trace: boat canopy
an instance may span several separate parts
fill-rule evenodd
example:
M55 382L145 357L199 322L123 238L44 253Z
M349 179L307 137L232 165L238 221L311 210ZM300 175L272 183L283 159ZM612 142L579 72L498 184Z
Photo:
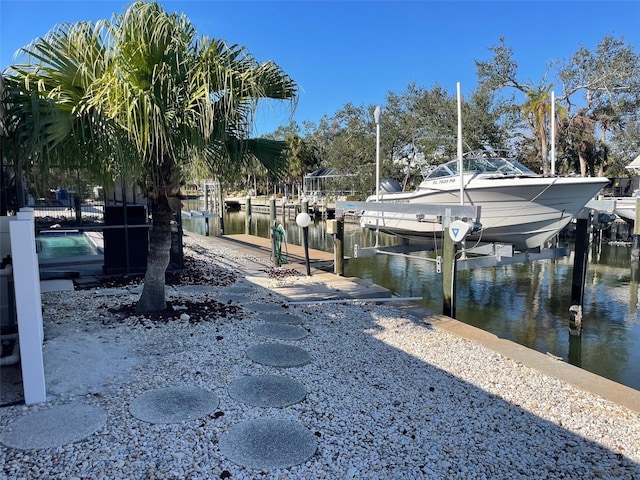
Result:
M497 157L471 157L467 158L463 158L463 173L485 173L508 176L513 175L535 175L535 173L516 160ZM426 178L431 179L441 177L445 177L459 174L458 164L458 160L454 159L435 168Z

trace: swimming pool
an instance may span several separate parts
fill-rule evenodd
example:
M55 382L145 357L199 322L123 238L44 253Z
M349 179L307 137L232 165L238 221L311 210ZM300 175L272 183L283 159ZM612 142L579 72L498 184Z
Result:
M49 231L41 232L36 239L37 249L39 259L44 259L64 257L95 255L102 254L102 249L97 246L85 233L75 230L66 230L62 231Z

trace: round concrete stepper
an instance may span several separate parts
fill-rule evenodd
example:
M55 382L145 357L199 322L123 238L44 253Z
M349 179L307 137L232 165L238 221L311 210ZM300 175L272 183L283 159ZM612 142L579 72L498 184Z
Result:
M306 396L306 389L303 384L293 379L286 377L270 375L259 375L257 376L246 376L238 379L229 386L229 394L236 400L254 406L283 408L302 401Z
M264 365L279 367L296 367L305 365L311 362L311 358L308 352L298 347L289 345L272 343L256 345L251 347L246 350L246 354L251 360Z
M24 450L52 448L66 445L83 440L99 430L105 425L107 418L107 412L97 406L81 404L58 406L30 413L11 422L0 434L0 443L12 448Z
M233 293L228 293L226 292L216 296L215 299L219 302L227 304L227 303L238 304L242 304L246 299L246 297L242 295Z
M256 326L254 331L258 334L266 337L285 340L300 340L308 336L308 332L303 328L294 325L274 323L264 323Z
M243 422L232 427L219 437L219 448L223 455L236 464L246 467L256 469L287 468L303 463L313 456L317 448L317 439L315 435L299 423L277 419L256 419Z
M291 315L286 313L262 313L259 318L264 321L270 323L275 323L293 325L302 325L305 321L300 317L295 315Z
M129 406L129 410L132 415L140 420L155 424L164 423L177 423L203 417L212 412L220 404L217 396L210 392L196 387L186 386L176 386L150 391L135 398Z
M247 294L254 293L255 291L254 287L250 285L239 283L240 284L236 284L232 285L226 289L228 293L233 294Z
M251 302L242 306L247 310L255 312L278 312L282 313L283 309L282 305L278 305L270 303L264 303Z

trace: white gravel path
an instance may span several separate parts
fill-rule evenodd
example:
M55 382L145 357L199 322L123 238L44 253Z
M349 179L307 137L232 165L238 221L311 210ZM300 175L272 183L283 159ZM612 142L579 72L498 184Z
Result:
M301 317L310 335L300 340L281 342L305 349L313 360L304 366L285 369L258 364L246 357L245 350L266 340L255 332L261 313L246 311L244 318L225 318L199 324L177 321L152 327L130 320L115 323L103 307L136 300L139 294L99 295L93 290L44 294L45 352L60 342L77 339L78 344L103 344L110 357L97 359L102 364L76 365L79 372L95 370L95 376L70 386L49 386L50 401L43 405L0 408L0 430L21 416L53 405L84 404L99 406L107 412L107 422L101 430L81 442L43 450L17 450L0 446L0 479L256 479L640 479L640 414L575 388L570 385L387 306L360 304L291 307L286 310ZM299 422L318 437L318 450L307 462L284 470L254 469L237 466L220 453L219 436L244 420L270 418ZM134 418L129 411L130 401L149 390L185 384L209 390L221 400L216 411L202 418L177 424L151 424ZM227 393L230 385L244 375L285 375L304 384L308 394L304 401L282 408L262 408L240 403ZM210 244L200 236L198 252L189 253L240 274L253 259L234 250ZM242 303L283 304L282 300L265 288L255 286L241 294ZM306 277L290 277L270 282L304 282ZM207 294L194 292L177 297L195 300ZM196 241L190 235L185 239L187 251Z

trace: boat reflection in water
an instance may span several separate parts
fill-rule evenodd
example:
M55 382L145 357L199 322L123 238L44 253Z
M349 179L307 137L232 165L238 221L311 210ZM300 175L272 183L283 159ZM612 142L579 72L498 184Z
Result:
M569 337L569 311L574 257L458 272L458 280L456 313L459 320L543 353L549 353L584 369L636 389L640 390L640 323L638 316L638 288L640 272L630 269L630 247L601 245L593 245L590 253L583 307L583 328L581 337ZM359 277L387 288L400 296L422 297L421 306L435 313L442 313L442 279L431 262L394 256L379 256L350 259L345 269L345 276ZM345 256L353 256L353 246L374 246L376 233L353 224L345 224ZM309 228L310 248L332 251L333 236L327 234L324 222L315 222ZM244 212L235 212L225 216L225 230L227 234L244 233ZM294 220L284 223L289 243L302 245L302 235ZM269 215L254 215L255 233L266 238L269 233ZM204 233L204 219L195 217L184 222L187 230ZM380 246L398 245L398 237L380 234ZM422 257L434 257L433 252L421 252Z

